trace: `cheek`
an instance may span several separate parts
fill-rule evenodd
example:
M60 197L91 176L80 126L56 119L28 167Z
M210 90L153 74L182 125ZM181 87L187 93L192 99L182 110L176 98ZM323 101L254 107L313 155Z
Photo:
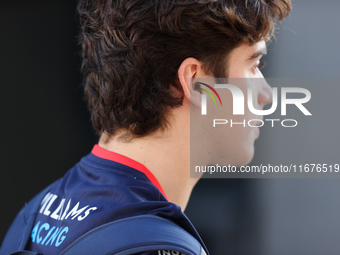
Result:
M251 161L254 155L254 133L247 128L238 128L235 127L231 128L227 128L230 130L225 129L224 135L220 134L218 142L214 149L216 157L213 163L218 163L222 165L226 165L230 164L237 167L241 166L246 165Z
M253 157L254 153L254 142L257 136L256 133L255 128L249 127L248 122L252 115L246 112L245 111L245 115L232 115L228 110L224 116L228 123L223 125L216 126L213 130L213 139L215 142L213 150L215 156L216 154L215 161L211 163L217 162L220 164L229 164L237 166L246 165L250 162Z
M215 128L216 133L220 137L219 144L219 160L228 159L229 163L238 166L245 165L249 163L253 157L254 153L254 142L258 135L256 128L248 126L248 121L256 118L256 116L249 111L247 99L248 88L252 87L252 84L249 79L229 79L227 83L237 86L243 92L244 98L244 115L233 115L233 100L232 95L229 90L225 90L222 95L223 97L223 110L221 116L225 116L228 121L228 124ZM256 97L257 93L255 89L253 89L253 101L256 102ZM249 124L254 125L254 122Z
M197 113L199 120L197 123L191 121L191 153L199 160L206 162L206 164L215 164L226 165L230 164L236 166L246 165L250 162L254 154L254 140L257 138L253 128L248 126L248 121L254 118L248 109L247 96L247 90L250 84L245 82L245 79L237 79L235 80L229 79L227 83L237 86L242 92L244 96L244 115L233 115L233 99L232 94L229 89L218 89L217 91L221 98L222 102L222 106L219 104L215 105L213 101L210 97L207 97L207 115L202 117L200 112ZM227 123L215 125L213 128L213 119L218 119L227 121ZM197 128L197 131L193 132Z

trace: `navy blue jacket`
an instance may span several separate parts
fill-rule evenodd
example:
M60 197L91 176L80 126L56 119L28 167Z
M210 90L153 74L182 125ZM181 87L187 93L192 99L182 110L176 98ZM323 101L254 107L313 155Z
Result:
M128 217L147 214L159 216L173 221L195 237L204 246L202 241L192 224L177 205L168 201L164 192L157 180L145 166L131 159L119 154L105 150L96 144L91 152L65 174L61 181L46 195L42 202L26 249L44 254L58 254L79 237L93 228L112 221ZM163 254L162 250L147 254Z

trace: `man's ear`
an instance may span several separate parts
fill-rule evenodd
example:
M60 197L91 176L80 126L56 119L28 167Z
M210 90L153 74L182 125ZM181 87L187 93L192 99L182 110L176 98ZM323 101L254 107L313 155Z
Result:
M197 107L201 107L201 91L196 89L195 88L195 79L200 78L204 78L208 77L202 68L202 62L198 61L197 59L193 58L189 58L185 59L181 64L178 70L178 77L184 92L184 97Z

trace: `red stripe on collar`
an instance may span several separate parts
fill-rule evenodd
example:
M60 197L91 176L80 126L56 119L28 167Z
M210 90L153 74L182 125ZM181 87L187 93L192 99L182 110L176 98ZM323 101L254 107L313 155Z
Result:
M168 200L167 196L166 196L164 191L155 176L142 164L132 159L122 155L105 149L96 144L93 148L91 152L92 153L96 156L105 159L109 160L128 166L137 170L145 174L148 179L155 185L167 200Z

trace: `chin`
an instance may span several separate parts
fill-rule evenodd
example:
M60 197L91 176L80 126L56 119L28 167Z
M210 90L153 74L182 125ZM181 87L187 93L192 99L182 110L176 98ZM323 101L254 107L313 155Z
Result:
M233 165L235 165L237 167L245 166L249 164L252 160L254 156L254 145L253 145L244 149L244 151L237 156L237 159Z
M229 165L239 167L248 165L252 160L254 156L254 145L249 145L245 146L242 146L238 148L228 152L221 153L217 155L213 158L209 158L210 164Z

